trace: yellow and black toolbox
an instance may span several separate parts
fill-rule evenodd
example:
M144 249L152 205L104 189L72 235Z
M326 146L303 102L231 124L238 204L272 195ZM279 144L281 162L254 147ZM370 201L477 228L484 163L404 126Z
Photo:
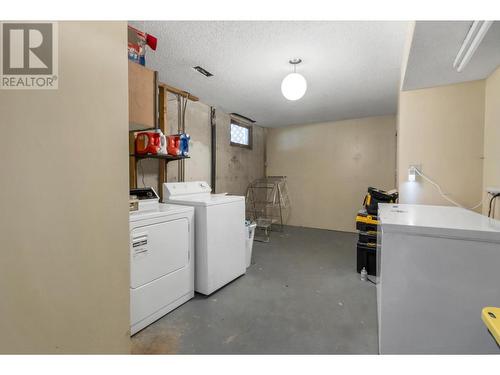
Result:
M361 243L368 244L376 244L377 242L377 232L375 231L360 231L359 233L359 237L358 241Z
M377 231L377 227L379 223L378 216L369 214L368 213L366 209L361 209L363 210L358 211L356 218L356 229L361 232L375 232Z
M364 209L360 210L357 214L356 219L356 228L359 233L357 245L357 258L356 267L358 274L364 267L368 274L374 276L376 275L377 242L378 226L380 224L378 216L378 203L396 203L398 198L398 193L396 190L388 191L369 187L363 202Z
M367 209L361 209L356 216L356 228L359 234L357 245L356 269L358 273L364 268L366 269L368 274L374 276L376 275L376 261L377 239L377 232L379 221L377 216L368 214Z
M363 205L367 211L371 215L378 215L378 203L396 203L398 198L398 192L395 190L389 191L385 191L377 188L369 187L366 195L363 202Z

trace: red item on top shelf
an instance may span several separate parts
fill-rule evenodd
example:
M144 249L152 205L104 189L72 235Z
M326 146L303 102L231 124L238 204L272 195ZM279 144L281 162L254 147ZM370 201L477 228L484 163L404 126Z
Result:
M160 134L157 132L141 132L136 135L135 142L135 149L137 154L157 154L159 150L161 145Z
M170 135L168 136L167 137L167 150L168 154L172 155L177 156L181 154L180 139L180 135Z

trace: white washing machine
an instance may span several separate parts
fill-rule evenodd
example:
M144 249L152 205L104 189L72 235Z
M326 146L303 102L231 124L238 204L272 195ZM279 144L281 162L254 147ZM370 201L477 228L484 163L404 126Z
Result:
M207 182L196 182L165 183L163 189L164 202L190 206L195 208L195 291L208 295L240 276L246 272L245 251L245 197L221 194L211 194L211 189Z
M194 211L192 207L167 204L160 204L158 197L152 188L136 189L130 192L139 198L139 209L130 213L130 270L131 336L190 299L194 296L194 238L193 219Z

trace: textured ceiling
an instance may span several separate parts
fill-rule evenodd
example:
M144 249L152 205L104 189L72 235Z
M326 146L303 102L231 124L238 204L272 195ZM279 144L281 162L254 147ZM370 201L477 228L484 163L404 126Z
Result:
M408 62L403 83L403 90L409 90L483 79L490 75L500 64L500 22L496 21L491 27L470 61L463 71L459 73L453 67L453 63L473 21L418 21L415 26Z
M327 22L271 21L138 21L129 23L159 38L156 52L149 50L146 57L147 66L158 71L161 81L198 95L204 103L218 107L229 113L235 112L256 120L258 125L271 127L391 114L396 112L398 90L403 49L408 27L408 22L382 21L331 21ZM308 89L304 97L296 102L290 102L283 97L280 90L281 81L292 70L287 60L299 56L303 61L296 70L307 78ZM198 65L213 73L214 77L206 78L191 68Z

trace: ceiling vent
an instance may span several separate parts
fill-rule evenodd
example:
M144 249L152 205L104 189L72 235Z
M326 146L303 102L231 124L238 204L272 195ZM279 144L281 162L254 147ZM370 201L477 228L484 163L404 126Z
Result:
M197 71L201 74L207 77L209 77L213 76L213 74L209 72L205 69L199 66L196 66L192 68Z

